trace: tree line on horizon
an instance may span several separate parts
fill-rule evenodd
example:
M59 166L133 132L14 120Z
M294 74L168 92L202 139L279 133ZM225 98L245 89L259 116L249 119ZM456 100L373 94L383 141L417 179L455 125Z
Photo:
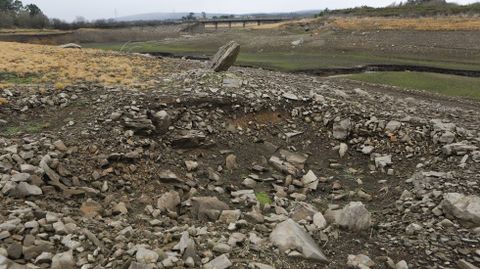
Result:
M62 30L72 30L82 28L119 28L137 26L156 26L170 22L154 20L150 21L118 21L114 19L101 19L92 21L88 21L82 17L77 17L77 19L70 23L54 18L48 18L37 5L33 4L24 5L20 0L0 0L0 28L50 28ZM368 16L399 17L411 17L445 15L472 14L480 15L480 3L476 3L468 5L460 5L452 3L448 3L444 0L406 0L406 2L402 1L383 8L375 8L366 6L336 10L332 10L326 9L315 16L319 17L333 15ZM198 19L193 13L189 13L188 16L183 17L181 21L194 21ZM226 15L216 18L229 18L234 15ZM206 19L206 13L203 12L201 18Z
M10 28L14 27L25 28L45 28L49 25L49 21L48 17L44 14L38 6L34 4L23 5L22 1L16 0L0 0L0 28Z

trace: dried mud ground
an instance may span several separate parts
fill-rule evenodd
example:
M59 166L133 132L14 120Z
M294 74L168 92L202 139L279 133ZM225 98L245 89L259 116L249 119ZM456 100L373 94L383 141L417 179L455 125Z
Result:
M396 264L404 259L409 268L460 268L457 263L480 266L479 222L475 218L467 220L449 212L442 205L446 193L480 195L479 182L480 105L474 101L343 80L280 73L248 68L234 68L226 73L207 72L199 62L171 59L172 66L182 66L156 77L156 86L149 90L89 84L76 84L59 91L44 85L13 86L0 92L0 96L9 102L0 107L0 253L19 266L25 265L29 268L51 268L52 258L37 258L43 253L70 253L75 264L72 268L198 268L216 257L225 255L232 264L230 268L296 268L347 268L348 255L365 254L375 263L370 268L406 268ZM307 230L328 259L327 263L303 259L301 248L285 253L273 245L269 237L276 224L291 217ZM370 224L360 229L345 227L328 218L329 211L341 208L353 201L361 201L371 215ZM232 222L200 217L192 204L195 197L216 197L233 210L240 210L241 214ZM41 191L22 191L10 183L17 172L29 174L28 184L38 186ZM185 233L193 240L195 247L187 262L184 250L175 247ZM181 200L165 211L157 200L173 190ZM308 189L303 177L309 170L316 175L317 189ZM326 216L328 224L322 228L311 219L319 212ZM304 162L288 164L288 156L308 156ZM140 249L155 252L157 259L150 260L139 254ZM445 151L445 145L453 143L467 146ZM227 244L234 233L243 240ZM272 155L284 160L281 165L272 163ZM378 158L389 156L392 162L381 163ZM282 164L292 169L282 171ZM15 253L15 246L20 246L20 253ZM339 156L345 144L348 149Z

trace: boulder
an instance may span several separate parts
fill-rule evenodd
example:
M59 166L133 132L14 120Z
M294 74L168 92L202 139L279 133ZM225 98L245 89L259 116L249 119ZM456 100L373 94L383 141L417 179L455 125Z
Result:
M333 136L335 139L342 140L346 140L349 135L352 127L352 123L350 119L346 119L339 121L335 121L333 125Z
M442 152L446 155L448 156L453 155L457 155L459 156L467 154L468 152L477 150L479 148L476 146L467 144L466 142L460 142L458 143L448 144L442 147Z
M205 269L225 269L231 267L232 265L231 261L228 258L224 253L223 255L219 256L207 263L202 267Z
M74 269L75 267L75 261L74 259L72 250L65 252L56 254L52 259L52 263L51 268L54 269Z
M316 190L318 186L319 180L317 176L315 175L313 171L309 170L307 174L305 174L302 178L302 182L304 187L312 190Z
M60 48L75 49L80 49L83 47L79 45L74 43L66 43L68 44L59 45L58 47Z
M42 190L37 186L29 184L25 182L21 182L17 185L16 189L16 193L21 197L34 196L38 196L43 194Z
M22 265L14 262L15 261L12 261L6 257L0 254L0 269L26 269L27 267L26 265Z
M159 255L154 251L143 248L139 248L136 253L136 258L137 262L144 264L147 264L156 263L159 257Z
M390 155L386 155L384 156L380 156L375 158L375 166L378 168L384 168L392 164L392 156Z
M157 204L157 208L161 210L162 211L167 211L165 210L172 211L176 211L177 207L181 202L180 196L178 192L174 191L170 191L170 192L165 193L158 199Z
M393 120L389 122L388 122L385 128L385 130L392 133L395 132L399 130L401 126L401 122Z
M472 195L468 196L458 193L448 193L444 195L443 200L441 204L443 210L447 216L456 218L457 219L468 224L480 225L480 197Z
M457 265L459 269L479 269L479 267L478 267L473 264L462 259L458 261Z
M210 69L211 69L216 72L227 71L235 62L237 58L240 51L240 46L237 42L233 41L232 41L227 44L221 47L212 59L212 60L210 64Z
M220 215L223 210L228 210L229 206L220 200L216 197L195 197L191 199L192 201L192 206L191 210L194 217L200 220L210 220L214 221L218 220Z
M375 265L375 264L368 256L361 254L357 255L348 255L347 264L349 267L362 269L369 268Z
M365 207L362 202L351 202L341 210L331 211L326 211L326 217L328 221L337 223L341 227L353 231L360 231L365 230L370 228L371 224L371 215Z
M317 244L312 237L301 228L301 226L291 219L287 219L287 220L283 222L278 224L274 229L270 235L270 241L277 247L284 252L288 250L298 250L302 252L304 257L308 259L324 262L328 262L328 260L322 252Z

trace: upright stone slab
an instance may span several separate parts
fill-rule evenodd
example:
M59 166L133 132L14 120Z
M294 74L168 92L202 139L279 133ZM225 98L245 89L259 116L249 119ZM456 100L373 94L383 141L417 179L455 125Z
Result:
M216 72L228 71L228 70L235 62L237 58L240 51L240 46L237 42L233 41L232 41L227 44L221 47L212 59L212 60L210 64L210 68Z

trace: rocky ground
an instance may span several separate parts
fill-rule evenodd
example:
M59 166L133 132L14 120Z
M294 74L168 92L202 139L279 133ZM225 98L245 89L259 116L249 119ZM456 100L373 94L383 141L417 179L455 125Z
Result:
M223 73L206 72L201 63L170 60L183 68L157 78L155 91L93 85L76 85L59 92L51 87L15 86L0 92L4 104L0 108L0 268L136 268L393 268L478 268L480 264L480 128L478 104L435 96L366 87L321 78L239 68Z

